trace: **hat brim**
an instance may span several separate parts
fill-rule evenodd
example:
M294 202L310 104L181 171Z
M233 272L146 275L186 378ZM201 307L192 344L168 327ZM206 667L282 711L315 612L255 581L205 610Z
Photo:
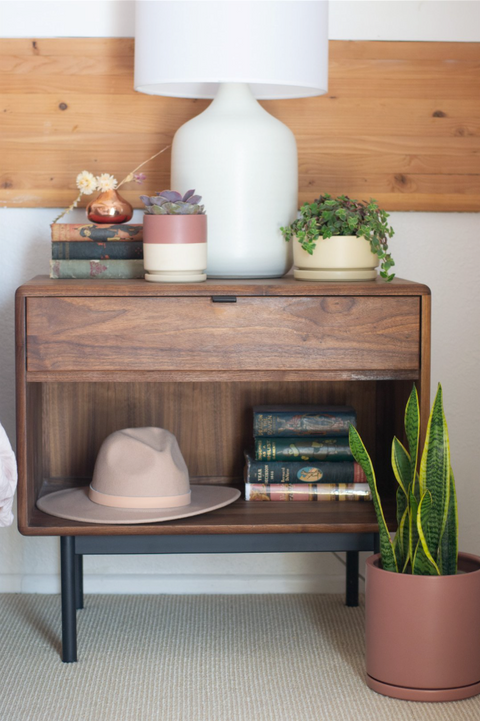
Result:
M38 499L37 504L38 509L50 515L71 520L89 523L108 524L136 524L160 522L179 519L206 513L228 505L240 498L240 490L224 486L191 485L191 503L187 506L177 507L169 509L128 509L112 508L94 503L88 498L88 486L80 487L53 492Z

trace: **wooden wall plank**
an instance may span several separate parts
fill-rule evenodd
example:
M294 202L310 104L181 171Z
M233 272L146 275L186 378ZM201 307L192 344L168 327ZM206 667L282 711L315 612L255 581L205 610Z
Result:
M317 98L263 102L267 110L291 127L296 136L299 150L300 203L317 196L320 192L344 193L359 197L374 197L389 210L480 211L480 43L364 42L330 41L329 93ZM75 174L86 168L95 173L110 172L120 179L139 163L170 142L177 128L206 107L209 101L154 97L136 93L133 89L133 38L0 39L0 203L16 207L66 207L75 196ZM148 179L141 192L152 192L169 185L169 152L147 167ZM129 185L123 194L139 208L139 188Z

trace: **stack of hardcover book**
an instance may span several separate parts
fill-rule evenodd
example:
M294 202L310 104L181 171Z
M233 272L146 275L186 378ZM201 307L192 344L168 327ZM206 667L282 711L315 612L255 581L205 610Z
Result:
M52 241L50 268L50 277L56 279L89 279L144 278L143 253L143 226L139 224L69 224L55 223L51 225Z
M362 501L371 500L371 494L363 469L354 460L349 446L348 433L350 424L356 426L356 412L351 406L259 406L254 408L254 431L255 449L254 454L246 452L245 481L245 499L252 501Z

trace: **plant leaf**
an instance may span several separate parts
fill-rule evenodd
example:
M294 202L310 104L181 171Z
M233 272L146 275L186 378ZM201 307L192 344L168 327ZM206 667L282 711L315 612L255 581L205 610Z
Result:
M422 529L425 542L434 562L436 563L439 546L446 524L449 506L451 481L450 480L450 455L448 431L442 403L442 389L439 383L437 392L428 423L425 444L420 467L420 487L423 499L426 489L431 493L432 501L432 506L426 522L422 519L419 510L419 519L422 523Z
M412 480L410 476L411 464L410 455L398 438L394 437L392 444L391 462L395 477L406 499L408 496L408 490Z
M164 190L159 193L159 195L163 197L166 200L173 203L182 200L182 197L180 193L176 191L168 190Z
M417 520L417 525L419 537L419 542L415 556L412 572L422 575L440 575L440 571L434 559L428 546L425 530L427 528L434 509L433 506L433 498L428 488L423 495L418 507Z
M419 541L417 524L418 504L417 498L410 486L409 493L409 497L410 501L409 506L409 556L412 563L412 573L413 571L413 561Z
M406 405L405 414L405 430L407 438L409 450L410 470L410 483L412 483L412 489L415 494L415 486L420 427L420 420L418 394L415 385L414 385Z
M375 475L372 463L368 453L357 430L350 423L349 432L349 442L352 453L356 461L360 464L364 471L370 488L379 527L381 556L383 570L398 572L398 568L395 554L387 525L384 516L380 498L378 493Z
M458 512L454 478L452 469L450 469L450 484L451 482L449 504L446 525L441 539L438 556L438 565L442 575L454 575L457 573L458 551Z

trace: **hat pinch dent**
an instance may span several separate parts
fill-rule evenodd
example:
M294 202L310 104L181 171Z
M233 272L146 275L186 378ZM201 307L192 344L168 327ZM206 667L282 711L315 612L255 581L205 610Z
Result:
M90 485L88 492L89 499L93 502L103 506L127 509L145 509L170 508L186 506L191 503L191 491L185 494L170 496L147 497L131 496L120 496L102 493L96 490Z

